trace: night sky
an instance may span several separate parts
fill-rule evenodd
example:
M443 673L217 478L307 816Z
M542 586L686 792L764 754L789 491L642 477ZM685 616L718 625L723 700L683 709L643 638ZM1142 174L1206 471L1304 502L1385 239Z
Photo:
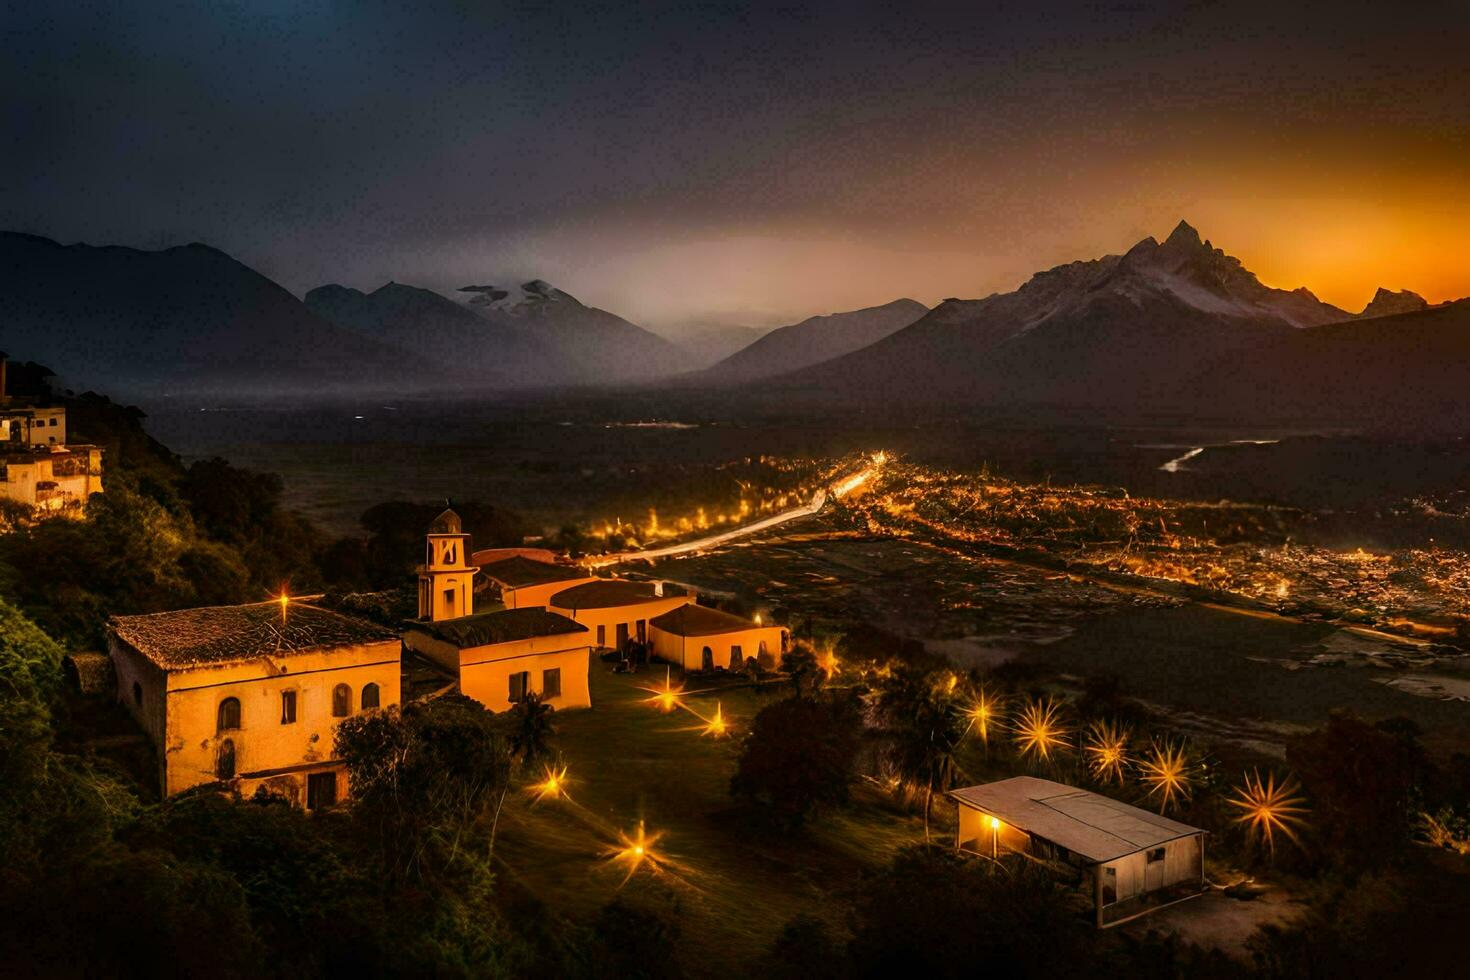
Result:
M1433 301L1470 293L1470 3L1209 3L808 4L760 9L744 4L424 4L410 3L6 3L0 26L5 149L0 167L0 226L70 241L150 247L201 240L226 250L299 293L329 280L370 289L391 278L438 289L541 275L590 302L657 326L710 317L761 322L912 297L927 302L1012 288L1038 267L1123 249L1186 218L1275 286L1303 286L1354 310L1380 285L1417 290Z

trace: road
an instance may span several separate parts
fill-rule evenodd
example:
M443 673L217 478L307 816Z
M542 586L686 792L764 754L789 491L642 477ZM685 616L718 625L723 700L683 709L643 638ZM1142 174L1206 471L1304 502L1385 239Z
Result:
M885 453L879 452L872 457L869 464L833 484L830 488L817 491L808 503L733 529L693 540L656 548L630 551L592 557L582 563L590 568L601 568L638 560L650 561L673 556L706 551L793 521L818 514L830 500L840 499L867 483L882 467L887 458Z

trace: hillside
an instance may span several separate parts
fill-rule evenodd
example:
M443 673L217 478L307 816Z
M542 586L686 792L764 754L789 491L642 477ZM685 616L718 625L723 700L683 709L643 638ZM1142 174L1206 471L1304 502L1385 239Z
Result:
M65 246L38 236L0 232L0 316L4 345L15 357L45 362L55 369L67 388L103 388L130 396L199 393L271 396L396 390L428 381L427 365L415 355L406 354L318 317L280 286L222 252L199 243L152 252L120 247Z
M827 361L868 346L913 323L928 312L927 306L910 299L899 299L884 305L853 311L813 317L769 332L748 346L700 373L699 378L720 383L736 383L770 377Z
M1470 416L1470 299L1432 308L1315 327L1275 339L1244 356L1218 360L1200 369L1181 389L1179 401L1194 415L1291 423L1321 423L1439 430L1464 428Z
M947 300L913 324L864 349L787 376L787 388L843 400L879 398L900 403L956 402L994 406L1043 405L1084 408L1137 409L1151 404L1204 364L1307 327L1349 318L1351 314L1320 301L1305 289L1286 291L1265 286L1237 260L1201 238L1182 221L1163 243L1147 237L1126 253L1062 265L1036 275L1016 291L979 300Z

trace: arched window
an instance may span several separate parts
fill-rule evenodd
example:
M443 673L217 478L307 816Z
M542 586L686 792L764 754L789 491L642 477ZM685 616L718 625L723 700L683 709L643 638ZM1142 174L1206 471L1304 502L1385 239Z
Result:
M759 642L758 649L758 658L768 657L768 650L767 643L763 640Z
M729 670L736 671L743 669L744 659L743 661L742 648L738 645L731 645L728 667Z
M345 717L351 714L352 708L352 695L351 688L345 684L337 684L333 690L332 701L332 713L334 717Z
M235 730L241 728L241 708L239 698L229 697L221 701L218 708L217 721L217 731Z
M232 779L235 775L236 765L235 747L233 741L229 739L224 739L219 746L216 765L216 774L219 779L224 780Z
M361 709L378 708L380 705L380 691L379 686L375 683L368 683L363 687L361 697Z
M143 692L140 683L134 682L132 685L132 694L134 701L137 706L141 707L143 703Z
M714 670L714 657L712 649L708 646L702 647L702 656L701 669L707 671Z

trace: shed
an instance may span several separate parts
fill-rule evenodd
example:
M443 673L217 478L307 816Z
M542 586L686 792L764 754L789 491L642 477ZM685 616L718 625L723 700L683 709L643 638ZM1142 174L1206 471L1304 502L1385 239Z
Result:
M1077 869L1092 891L1097 926L1111 925L1171 902L1196 895L1203 889L1204 831L1105 796L1050 780L1023 776L950 791L957 806L957 848L998 857L1001 848Z

